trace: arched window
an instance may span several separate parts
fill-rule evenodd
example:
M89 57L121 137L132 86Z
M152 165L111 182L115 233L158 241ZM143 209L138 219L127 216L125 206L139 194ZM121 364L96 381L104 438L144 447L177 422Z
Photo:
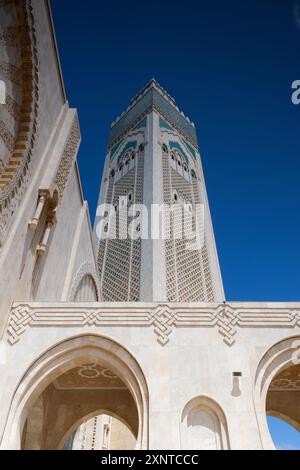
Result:
M167 154L168 154L168 149L166 145L164 143L162 146L162 151Z
M139 147L139 152L143 152L144 150L144 146L142 143Z
M128 194L128 201L131 202L133 201L133 193L131 190Z

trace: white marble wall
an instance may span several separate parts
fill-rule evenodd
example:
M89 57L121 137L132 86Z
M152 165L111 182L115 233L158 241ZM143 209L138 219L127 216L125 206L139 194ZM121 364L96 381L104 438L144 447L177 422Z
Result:
M39 189L49 189L55 182L56 173L61 159L75 114L75 110L70 110L65 96L50 14L47 0L32 0L37 39L39 87L39 97L38 124L32 160L31 176L20 206L14 213L8 235L0 250L0 291L6 295L0 295L0 332L2 332L8 316L11 303L19 299L30 300L47 300L57 301L68 298L68 293L73 279L83 262L87 262L95 266L88 210L83 198L77 166L73 163L65 190L57 212L57 224L52 229L49 245L38 271L36 267L36 248L42 236L42 227L34 233L28 229L28 221L32 218L36 208ZM74 162L76 157L77 148L74 148Z
M187 446L182 434L184 427L184 410L193 399L203 397L213 403L216 408L214 414L223 413L228 442L224 448L239 449L252 449L273 448L266 424L266 415L264 407L264 399L257 390L257 376L262 357L276 344L281 344L287 338L292 338L299 350L300 328L300 304L230 304L231 312L236 321L226 323L233 328L231 345L225 341L221 322L226 322L220 306L213 304L175 304L168 306L167 315L178 318L177 324L170 321L164 324L165 314L159 319L160 306L153 304L128 304L124 312L124 304L42 304L16 305L6 337L2 357L5 363L0 368L1 388L4 392L1 397L0 416L2 443L3 448L18 443L9 440L12 432L10 416L14 426L19 426L15 406L17 397L23 398L17 407L27 406L35 389L34 382L40 394L43 381L51 380L67 367L74 367L79 359L84 363L88 359L97 362L95 351L106 350L106 365L110 364L114 371L115 356L124 357L124 367L127 371L122 379L126 381L126 374L130 375L129 362L134 360L134 370L139 384L144 376L148 392L145 401L143 428L147 435L141 445L153 449L180 449ZM26 319L23 330L19 330L17 343L11 345L11 328L15 327L16 317L21 329L22 317ZM169 341L164 345L160 343L157 329L169 326ZM57 370L52 366L48 369L47 362L51 357L52 347L60 357ZM27 377L31 377L30 393L20 386L27 370ZM76 351L70 353L68 344L75 337L79 337ZM192 308L195 312L189 317L186 312L180 321L180 309ZM233 378L233 372L241 373L238 387ZM79 350L86 338L88 350ZM195 324L193 318L202 316L202 323ZM42 358L39 365L32 366L38 357ZM93 321L85 322L89 315L93 315ZM37 372L36 368L42 367L42 376ZM68 356L68 364L64 364L64 356ZM207 401L203 410L207 413ZM48 327L44 324L47 315ZM131 359L125 359L128 352ZM208 406L208 413L212 413L210 406ZM208 320L210 313L213 320ZM28 309L22 312L21 307ZM59 350L55 345L60 343Z

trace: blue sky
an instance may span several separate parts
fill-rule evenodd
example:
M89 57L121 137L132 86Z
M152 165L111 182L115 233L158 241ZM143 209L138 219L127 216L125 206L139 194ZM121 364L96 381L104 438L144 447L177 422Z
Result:
M196 124L226 295L227 300L256 301L300 301L300 220L299 216L300 198L299 174L300 170L300 105L296 106L291 103L291 85L294 80L300 80L300 0L203 1L199 0L143 2L136 0L105 2L87 0L85 9L79 0L51 0L67 95L71 106L78 107L83 139L79 155L79 164L85 196L89 203L92 221L95 213L110 123L126 108L130 99L153 77L176 99L178 105Z
M299 432L291 426L275 417L268 417L268 422L272 437L275 444L278 450L300 450L300 439Z

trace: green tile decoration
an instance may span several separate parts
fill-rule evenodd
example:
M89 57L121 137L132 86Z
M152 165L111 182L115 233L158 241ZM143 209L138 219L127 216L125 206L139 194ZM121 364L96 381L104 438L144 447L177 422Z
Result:
M180 152L180 153L184 159L187 165L189 165L189 161L188 157L178 142L174 141L170 141L169 144L171 150L176 150Z

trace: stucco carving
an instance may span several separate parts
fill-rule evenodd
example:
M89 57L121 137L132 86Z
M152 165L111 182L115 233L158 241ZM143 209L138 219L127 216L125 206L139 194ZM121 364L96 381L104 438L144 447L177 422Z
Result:
M75 159L77 150L80 142L80 132L78 119L77 115L75 115L69 135L66 142L56 176L55 184L57 185L59 194L59 199L61 203L63 195L70 174L73 163Z
M100 299L100 292L98 275L92 262L86 262L81 265L76 274L70 289L68 297L69 301L74 301L76 294L77 291L83 278L88 275L91 276L95 284L95 287L97 291L97 296L99 301Z
M37 128L38 102L39 95L38 88L39 77L38 70L38 54L36 44L35 24L31 0L5 1L0 2L0 8L7 7L12 9L13 24L9 26L7 30L1 31L0 38L1 47L15 48L15 55L18 60L17 65L0 61L0 76L6 81L11 84L8 88L8 95L2 111L12 118L14 123L14 134L5 121L0 120L0 138L8 152L3 155L0 176L0 247L4 240L8 229L10 219L16 210L25 191L29 179L32 155Z

